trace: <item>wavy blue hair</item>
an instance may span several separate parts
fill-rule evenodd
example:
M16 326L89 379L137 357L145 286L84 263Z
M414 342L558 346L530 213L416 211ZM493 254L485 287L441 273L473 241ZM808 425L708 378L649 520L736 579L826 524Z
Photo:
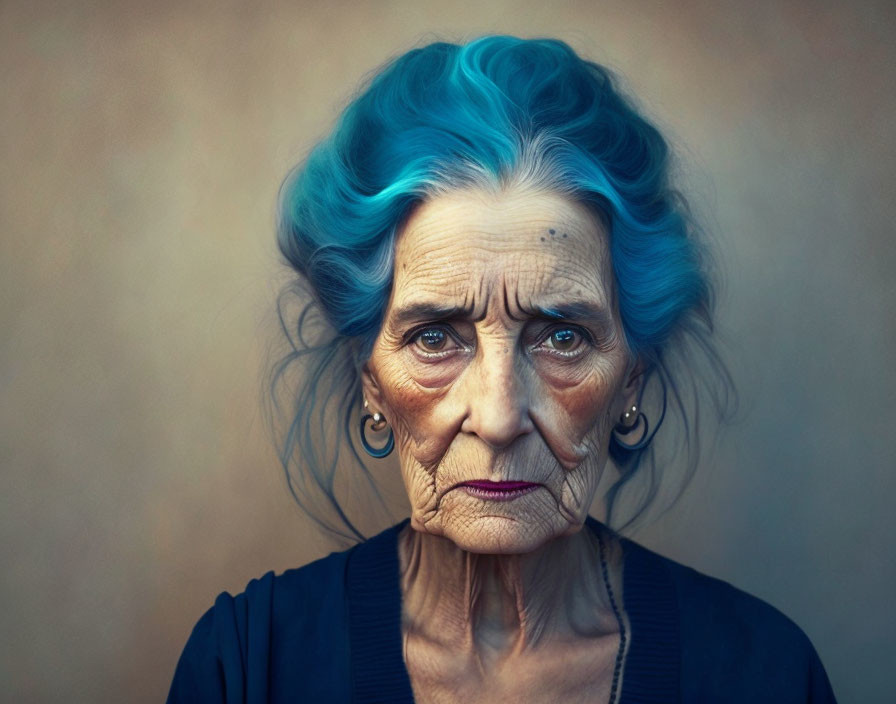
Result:
M391 288L394 238L416 204L441 193L468 186L498 190L521 184L560 193L592 207L608 223L619 310L629 348L641 360L647 382L655 378L651 440L667 410L679 416L687 442L696 430L696 398L690 408L669 356L686 348L704 352L721 382L710 389L731 389L730 377L711 343L713 294L705 248L700 244L685 200L671 184L669 146L659 131L635 109L607 68L581 58L560 40L486 36L462 45L440 42L414 49L385 65L344 111L333 130L287 178L281 191L278 247L312 300L296 319L279 300L280 319L292 349L273 369L272 390L295 361L305 361L303 381L290 391L290 420L281 441L281 457L294 498L324 527L348 539L364 537L336 497L340 440L329 433L336 413L352 459L376 492L376 485L357 450L354 434L360 397L359 371L378 333ZM613 439L609 452L622 473L607 495L608 522L620 490L641 474L647 477L630 522L654 499L659 484L651 441L645 449L630 452ZM720 412L728 391L712 395ZM333 522L321 505L320 496L340 520Z

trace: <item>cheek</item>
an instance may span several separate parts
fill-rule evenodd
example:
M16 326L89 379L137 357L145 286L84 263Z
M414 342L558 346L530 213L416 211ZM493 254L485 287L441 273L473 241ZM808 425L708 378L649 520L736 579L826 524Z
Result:
M409 379L413 381L423 391L443 389L453 383L469 363L469 352L459 351L451 354L447 357L434 362L421 360L409 347L399 353L400 366Z
M608 363L594 365L589 373L581 375L574 384L561 386L557 385L545 384L545 395L548 401L546 408L547 421L556 427L557 436L575 445L598 442L603 444L609 433L614 406L622 384L620 365Z
M448 388L428 388L420 383L396 357L392 357L381 366L380 383L385 414L392 427L400 459L404 468L410 462L429 468L437 463L454 433L451 419L445 416L444 399Z

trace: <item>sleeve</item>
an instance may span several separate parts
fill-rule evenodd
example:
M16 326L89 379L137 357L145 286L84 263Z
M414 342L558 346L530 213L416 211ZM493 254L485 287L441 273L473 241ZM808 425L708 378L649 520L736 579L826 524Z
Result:
M828 677L824 667L816 651L812 647L809 670L808 704L836 704L836 700Z
M190 702L210 703L215 702L226 703L223 675L216 652L214 633L214 607L203 615L195 626L180 656L167 699L168 704L178 704Z
M783 704L837 704L819 655L805 632L794 622L771 605L726 583L681 566L673 566L681 613L682 700L686 702L710 702L747 703L772 701Z
M177 665L167 699L168 704L241 704L245 699L245 682L238 631L233 618L234 610L234 597L224 592L217 599L215 604L197 622L184 648Z

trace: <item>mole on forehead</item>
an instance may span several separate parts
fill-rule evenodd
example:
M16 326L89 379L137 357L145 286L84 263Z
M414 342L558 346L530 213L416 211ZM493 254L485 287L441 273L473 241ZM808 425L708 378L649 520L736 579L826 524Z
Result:
M424 248L403 251L395 260L395 285L399 291L407 287L447 291L465 291L473 287L509 286L516 290L546 293L573 288L595 291L603 289L609 275L607 252L594 248L568 248L561 245L547 246L540 242L532 242L529 247L500 251L472 246L462 246L428 251Z
M421 204L406 222L403 235L410 236L416 234L426 236L451 235L455 237L510 233L530 233L563 239L586 234L588 239L604 233L603 223L585 205L551 192L511 192L497 195L485 194L475 191L461 191L440 196Z
M570 256L603 259L607 249L606 235L596 220L586 221L574 218L565 218L554 212L546 217L535 218L511 217L501 220L486 221L464 215L456 217L449 213L433 213L433 217L411 223L400 235L396 248L396 255L415 259L420 256L445 257L455 256L460 249L473 255L475 251L545 255L548 251L562 257L565 251Z
M437 272L442 276L468 275L479 272L511 269L543 274L550 272L605 272L609 259L609 250L605 239L598 233L581 234L558 225L514 233L481 233L465 231L445 231L438 233L418 231L411 232L396 246L395 273L413 276L429 276Z

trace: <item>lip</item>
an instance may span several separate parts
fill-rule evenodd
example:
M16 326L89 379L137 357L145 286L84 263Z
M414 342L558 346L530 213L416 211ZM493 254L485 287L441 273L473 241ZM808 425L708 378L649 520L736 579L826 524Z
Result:
M510 501L529 493L540 487L540 484L520 481L511 481L495 482L484 480L476 480L461 483L457 488L463 489L465 493L477 498L495 501Z

